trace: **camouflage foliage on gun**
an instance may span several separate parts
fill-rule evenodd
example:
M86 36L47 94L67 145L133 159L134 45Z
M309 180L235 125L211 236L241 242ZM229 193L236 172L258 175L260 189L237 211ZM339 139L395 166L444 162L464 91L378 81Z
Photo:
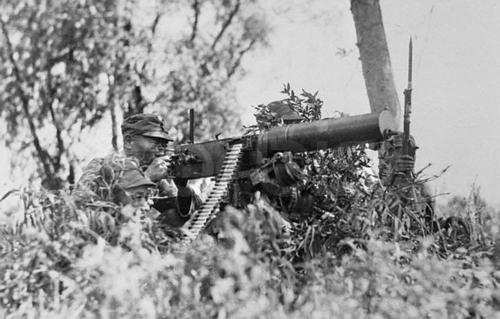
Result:
M384 140L396 130L397 126L394 117L387 111L339 118L330 118L275 127L257 133L231 138L219 139L206 142L177 145L171 160L171 176L178 180L185 180L212 177L216 177L215 184L202 207L195 213L184 227L188 235L187 241L193 240L211 218L216 215L221 201L237 205L240 193L251 194L258 188L269 194L277 193L281 187L291 186L300 180L300 169L289 154L327 149L350 145L379 142Z
M175 179L192 179L217 176L222 166L227 149L231 144L242 143L242 154L237 178L249 176L249 171L257 169L266 164L278 153L285 152L296 153L319 150L357 144L379 142L383 140L396 130L396 124L394 118L387 110L380 113L374 113L338 118L331 118L310 122L294 124L272 128L259 134L216 140L206 142L185 144L176 146L173 157L172 174Z

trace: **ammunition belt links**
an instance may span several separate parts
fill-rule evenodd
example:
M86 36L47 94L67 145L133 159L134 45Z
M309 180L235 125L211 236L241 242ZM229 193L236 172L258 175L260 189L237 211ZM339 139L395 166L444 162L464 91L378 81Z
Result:
M210 221L216 217L220 210L220 204L227 194L232 180L238 168L243 144L237 142L236 144L230 145L227 151L222 165L218 175L216 176L215 183L203 205L193 213L188 221L184 225L182 228L183 232L181 243L187 245L194 241Z

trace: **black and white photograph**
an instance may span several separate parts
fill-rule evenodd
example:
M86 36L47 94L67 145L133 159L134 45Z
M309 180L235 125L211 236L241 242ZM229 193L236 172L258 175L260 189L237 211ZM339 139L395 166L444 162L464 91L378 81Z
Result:
M309 318L372 319L427 318L478 319L500 318L500 167L500 0L0 0L0 318L11 319Z

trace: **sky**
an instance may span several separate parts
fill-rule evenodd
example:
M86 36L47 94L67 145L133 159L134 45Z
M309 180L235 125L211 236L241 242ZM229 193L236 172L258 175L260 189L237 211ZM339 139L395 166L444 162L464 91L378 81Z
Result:
M461 0L445 1L415 0L380 0L396 86L403 103L403 91L406 86L409 37L413 38L414 50L412 132L419 146L416 165L417 170L431 164L423 173L429 177L441 173L446 167L451 166L442 176L431 182L431 187L436 194L440 194L438 201L445 202L452 197L448 194L468 196L473 186L479 187L481 196L492 204L500 204L499 190L500 172L497 162L500 157L500 135L497 131L497 123L500 119L500 18L500 1L492 0L473 1ZM336 109L353 115L370 112L356 42L356 36L349 1L313 0L309 1L287 0L290 8L284 11L281 1L268 2L266 8L273 31L269 39L270 46L247 57L243 64L248 73L237 85L237 95L242 108L244 124L253 124L253 106L285 97L279 92L287 81L297 91L304 89L311 92L319 91L319 97L323 99L325 116L332 115Z

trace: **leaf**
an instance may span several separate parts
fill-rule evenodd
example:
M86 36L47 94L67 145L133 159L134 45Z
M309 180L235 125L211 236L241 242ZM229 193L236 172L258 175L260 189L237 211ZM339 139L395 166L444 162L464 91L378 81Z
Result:
M15 193L21 191L18 189L13 189L11 190L6 193L0 198L0 202L1 202L11 195Z

